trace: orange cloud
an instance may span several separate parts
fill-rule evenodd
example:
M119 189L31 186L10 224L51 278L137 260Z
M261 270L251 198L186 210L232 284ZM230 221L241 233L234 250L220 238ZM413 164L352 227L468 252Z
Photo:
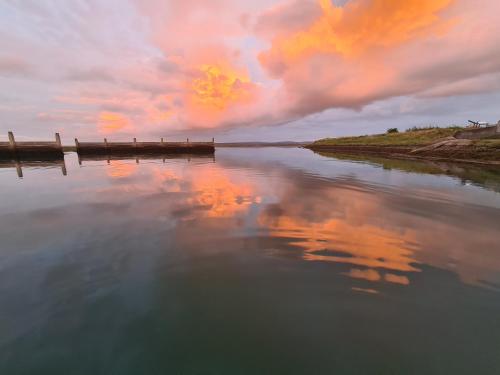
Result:
M126 129L131 127L131 121L126 117L118 113L108 112L100 112L98 122L99 132L106 134L110 134L125 130Z
M128 177L134 174L137 170L137 165L117 160L112 160L106 169L107 175L112 178L123 178Z
M283 52L290 58L313 52L328 53L338 53L345 56L349 56L360 53L369 48L377 48L391 46L404 42L416 36L436 30L435 26L440 19L438 13L450 5L453 0L407 0L403 2L398 0L357 0L349 2L345 7L335 7L330 0L319 0L323 11L322 17L307 30L296 34L282 42Z
M347 57L358 55L368 49L388 47L402 43L418 36L440 31L447 23L440 23L439 13L451 5L454 0L352 0L342 7L334 6L330 0L318 0L322 10L321 16L310 26L304 30L276 38L273 43L271 51L261 55L261 60L265 65L278 54L286 63L291 63L299 58L308 57L316 53L337 54Z
M410 282L408 278L409 277L391 274L386 274L384 277L387 282L403 285L408 285L411 283Z
M371 269L362 270L360 269L351 269L349 273L347 275L352 278L359 279L364 279L364 280L376 282L381 280L381 276L378 271Z
M245 73L239 73L228 67L223 67L220 65L202 65L199 69L200 77L195 78L192 84L192 99L198 105L217 111L225 110L230 104L242 101L249 98L250 94L247 85L250 81L248 77Z
M97 122L100 133L114 133L129 129L152 135L195 128L280 124L331 108L349 108L358 110L376 101L405 95L448 96L495 91L499 86L497 76L500 72L499 24L495 18L500 9L498 0L367 0L340 1L346 5L337 6L333 0L256 0L249 2L222 0L205 1L201 0L170 1L154 0L133 0L142 16L148 17L148 36L151 48L139 50L128 59L114 53L115 64L101 67L76 67L68 72L70 88L56 95L55 101L73 105L79 112L84 105L89 116L70 114L80 124ZM42 121L56 119L62 123L67 116L44 107L38 119ZM11 72L11 64L7 64L7 73Z
M268 73L283 82L277 97L281 98L284 117L295 118L331 108L360 108L375 101L400 96L417 94L468 78L476 79L487 71L498 71L497 63L483 68L472 61L495 61L498 49L494 45L495 35L493 29L483 27L479 21L485 11L469 6L465 0L350 0L343 6L334 6L330 0L317 0L318 13L314 19L299 28L295 22L285 31L286 19L268 18L265 23L265 35L270 38L271 48L259 54L259 60ZM484 3L492 11L499 6L489 0ZM474 35L474 46L468 46L466 41ZM271 34L272 24L275 28Z
M214 167L209 170L198 171L197 177L192 179L192 188L194 195L190 203L207 207L207 217L231 217L237 214L246 212L253 203L258 203L260 199L255 192L255 188L246 182L233 182L230 178L223 170L217 167Z
M196 62L189 75L185 87L185 117L188 122L200 127L208 127L219 126L247 112L249 107L257 100L257 86L251 82L248 72L244 69L237 68L227 57L221 58L200 55L192 58Z
M297 251L304 260L318 262L331 262L350 266L351 270L343 274L350 277L380 283L390 283L404 286L425 277L426 271L422 264L456 274L464 283L486 287L497 287L500 267L500 257L492 256L489 251L496 246L497 233L493 211L480 209L463 214L458 214L457 197L455 193L443 190L429 199L428 191L414 186L403 192L410 193L411 199L401 200L399 189L388 191L370 184L366 185L355 179L340 177L324 183L317 181L314 194L310 194L311 183L294 177L279 189L278 203L262 211L258 218L259 225L267 230L270 237L280 239ZM480 236L463 235L467 230L480 231ZM434 214L429 215L429 207L434 206ZM439 220L446 215L447 220Z
M415 261L413 252L408 244L415 242L416 235L414 231L410 230L403 232L394 231L370 225L361 226L357 223L339 219L329 219L322 222L310 222L294 216L283 216L270 220L265 215L259 218L260 224L268 228L273 236L294 239L290 243L304 249L304 259L312 261L328 261L366 267L371 269L382 268L404 272L416 272L420 271L414 265ZM321 252L325 249L334 249L340 253L325 254Z

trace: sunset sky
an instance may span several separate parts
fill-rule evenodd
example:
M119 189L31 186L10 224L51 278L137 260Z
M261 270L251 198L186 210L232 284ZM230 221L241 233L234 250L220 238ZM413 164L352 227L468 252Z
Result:
M83 139L126 139L134 136L147 140L162 137L179 140L188 136L195 140L245 141L312 140L327 136L380 132L390 127L408 128L413 126L463 124L469 119L496 123L500 117L500 1L492 0L253 0L4 0L0 2L0 138L4 139L8 130L13 130L19 140L50 137L58 130L67 144L75 137Z

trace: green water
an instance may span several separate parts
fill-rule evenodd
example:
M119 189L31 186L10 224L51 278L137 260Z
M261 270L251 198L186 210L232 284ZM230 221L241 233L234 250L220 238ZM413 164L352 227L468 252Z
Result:
M82 160L80 166L75 154L66 155L64 176L60 165L21 166L23 178L17 178L16 168L0 168L0 374L499 374L500 363L500 171L457 166L329 157L294 148L218 149L215 158L151 160Z

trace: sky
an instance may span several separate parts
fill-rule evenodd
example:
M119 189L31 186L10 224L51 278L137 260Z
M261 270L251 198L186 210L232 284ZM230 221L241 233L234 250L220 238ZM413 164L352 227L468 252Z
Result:
M60 132L65 144L77 136L80 140L127 139L153 140L158 138L230 141L307 141L325 137L378 133L395 126L402 130L415 126L466 124L468 119L496 123L500 118L500 0L106 0L1 0L0 5L0 140L12 129L19 140L52 138L54 132Z

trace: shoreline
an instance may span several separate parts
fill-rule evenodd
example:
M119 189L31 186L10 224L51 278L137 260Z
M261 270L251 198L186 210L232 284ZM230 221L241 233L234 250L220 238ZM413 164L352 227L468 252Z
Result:
M472 164L480 166L496 166L500 167L500 160L493 160L483 159L479 157L475 159L454 157L446 154L454 152L441 152L436 150L431 153L426 155L418 154L411 154L415 147L381 146L355 145L316 145L312 144L303 147L317 153L331 153L333 157L336 154L342 155L379 156L395 159L406 160L441 162L446 162L468 164ZM465 150L470 154L474 155L474 149L471 147Z

